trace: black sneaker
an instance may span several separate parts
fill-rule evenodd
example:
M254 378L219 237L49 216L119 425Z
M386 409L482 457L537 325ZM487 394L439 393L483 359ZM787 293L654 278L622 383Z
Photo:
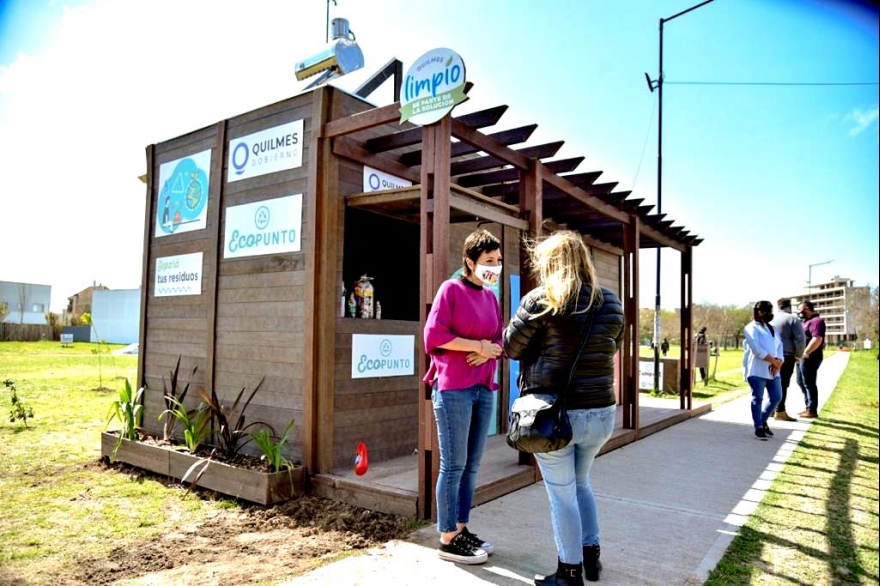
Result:
M445 560L471 565L481 564L487 561L488 555L484 550L473 547L463 532L456 535L449 544L440 544L439 557Z
M767 436L765 430L762 428L757 428L759 429L755 429L755 438L762 441L767 441Z
M489 542L483 540L473 533L471 533L465 526L461 532L472 546L477 549L482 549L490 556L494 551L494 546Z
M764 422L763 426L763 430L765 435L770 438L774 437L774 433L771 431L766 422Z

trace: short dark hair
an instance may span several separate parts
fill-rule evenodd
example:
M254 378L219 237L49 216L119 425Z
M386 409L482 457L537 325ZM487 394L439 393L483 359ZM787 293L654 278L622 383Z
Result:
M809 300L804 300L800 302L800 305L805 307L811 311L811 313L815 311L813 302Z
M463 246L462 254L463 276L470 276L470 269L464 260L469 259L475 263L484 252L492 252L501 248L501 241L490 232L484 229L480 229L471 233L466 239Z
M791 299L789 298L780 298L777 302L778 308L781 310L790 309L791 307Z

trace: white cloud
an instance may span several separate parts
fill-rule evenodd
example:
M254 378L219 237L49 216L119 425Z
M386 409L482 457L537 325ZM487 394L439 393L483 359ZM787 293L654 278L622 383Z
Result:
M877 122L880 115L880 108L876 105L869 110L865 111L855 108L843 118L847 121L856 124L849 131L849 136L855 136L861 133Z

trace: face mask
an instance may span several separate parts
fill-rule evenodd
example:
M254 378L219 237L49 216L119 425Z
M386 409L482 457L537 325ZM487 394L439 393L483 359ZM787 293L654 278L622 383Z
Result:
M764 319L765 323L769 323L773 320L774 314L772 313L766 313L768 314L764 314Z
M803 311L799 311L796 316L802 320L803 320L807 318L807 316Z
M479 264L477 264L474 272L477 277L489 285L493 285L497 282L502 270L502 266L490 266Z

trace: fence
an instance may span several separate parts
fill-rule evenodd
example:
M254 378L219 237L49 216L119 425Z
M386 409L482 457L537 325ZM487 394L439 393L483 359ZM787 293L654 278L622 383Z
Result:
M0 341L28 341L55 340L59 339L60 327L58 332L53 332L53 328L46 324L26 324L0 323Z

